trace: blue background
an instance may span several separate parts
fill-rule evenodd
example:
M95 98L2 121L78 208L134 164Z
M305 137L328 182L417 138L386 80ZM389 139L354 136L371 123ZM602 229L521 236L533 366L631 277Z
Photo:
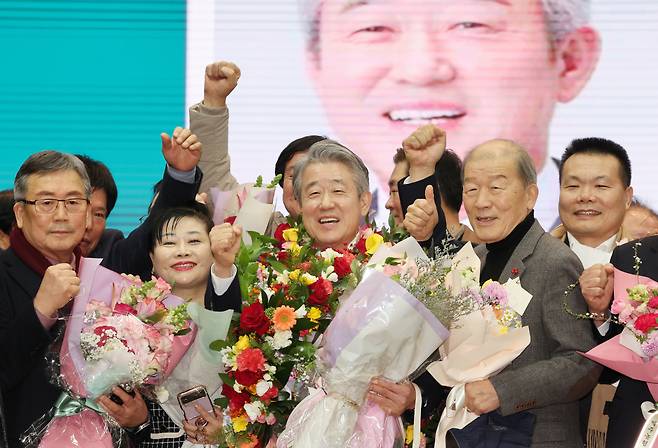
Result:
M160 177L164 167L159 134L184 123L186 6L184 0L112 0L98 1L69 0L65 1L0 1L0 47L2 51L0 68L0 189L12 188L15 172L29 154L44 149L86 154L107 164L118 184L119 198L107 226L129 231L137 225L150 200L152 186Z

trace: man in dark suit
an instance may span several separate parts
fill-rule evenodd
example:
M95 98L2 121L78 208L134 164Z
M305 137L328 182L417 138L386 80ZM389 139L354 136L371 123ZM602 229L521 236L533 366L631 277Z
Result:
M522 287L532 295L521 320L530 328L531 342L522 354L500 373L488 379L465 385L465 402L468 409L478 415L495 414L495 420L528 410L536 419L532 439L532 447L581 448L583 444L579 429L578 400L593 388L600 371L593 363L583 359L577 352L590 349L596 344L588 322L576 321L562 310L565 289L579 278L582 267L577 257L564 245L545 232L534 218L533 209L538 193L534 166L527 152L517 144L504 140L491 140L473 149L464 162L464 204L476 236L485 243L475 249L482 262L480 282L492 279L503 283L518 276ZM410 165L410 176L416 164L432 168L445 148L445 134L439 128L421 129L404 145ZM579 293L567 298L569 306L584 312L585 306ZM458 439L470 430L468 426L462 432L456 431ZM431 208L433 200L418 198ZM433 393L425 387L424 394ZM409 407L413 399L404 404Z
M5 429L10 447L19 446L19 435L51 408L61 391L50 383L47 377L45 355L61 329L59 317L66 314L69 302L78 292L80 282L75 270L81 256L78 246L89 223L91 186L82 161L72 156L54 151L45 151L33 155L24 162L16 176L14 190L17 204L13 207L18 225L11 234L12 247L0 255L0 344L3 348L0 370L0 379L6 422ZM189 131L177 128L173 140L163 133L163 153L168 164L163 183L162 208L173 202L187 202L195 198L202 174L196 168L201 147ZM150 271L149 246L150 225L148 221L130 234L122 248L116 246L104 260L103 265L115 271L139 274ZM143 402L139 397L124 400L125 419L118 423L127 428L139 426L148 417Z

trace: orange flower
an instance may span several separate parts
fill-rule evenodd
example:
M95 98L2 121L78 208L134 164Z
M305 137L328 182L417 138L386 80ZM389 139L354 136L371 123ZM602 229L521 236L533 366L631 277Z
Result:
M296 322L295 311L293 308L286 306L279 306L274 312L273 317L273 321L275 330L280 331L284 331L289 330L293 328Z

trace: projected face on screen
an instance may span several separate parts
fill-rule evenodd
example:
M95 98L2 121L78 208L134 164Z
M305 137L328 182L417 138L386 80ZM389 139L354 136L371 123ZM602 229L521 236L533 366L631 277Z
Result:
M474 146L489 138L507 138L526 146L539 169L546 163L548 130L556 103L570 101L578 94L589 78L598 58L598 37L591 28L577 27L579 8L569 16L560 11L557 17L546 15L543 0L326 0L305 2L307 16L313 19L309 27L307 59L313 84L325 110L328 121L339 140L361 155L380 180L388 179L392 166L392 156L402 140L418 126L431 121L448 131L448 145L462 157ZM568 4L572 1L553 0L552 4Z

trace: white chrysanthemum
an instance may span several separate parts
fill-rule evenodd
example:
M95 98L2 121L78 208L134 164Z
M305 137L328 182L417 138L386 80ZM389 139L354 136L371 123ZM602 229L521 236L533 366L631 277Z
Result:
M270 345L276 350L282 349L287 347L291 345L292 332L289 330L281 331L275 332L274 336L271 340Z

